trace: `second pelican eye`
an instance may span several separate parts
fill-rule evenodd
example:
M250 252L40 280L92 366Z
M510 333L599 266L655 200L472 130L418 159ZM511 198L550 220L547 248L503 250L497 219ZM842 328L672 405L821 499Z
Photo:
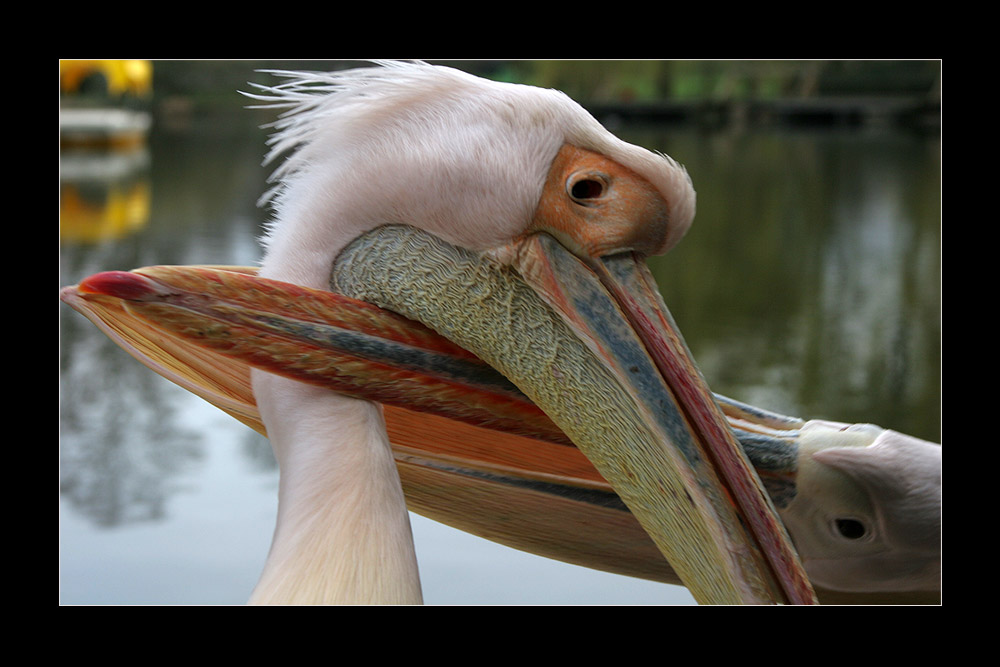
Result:
M838 533L843 537L852 540L860 539L866 536L868 531L864 523L856 519L850 518L835 519L835 526Z

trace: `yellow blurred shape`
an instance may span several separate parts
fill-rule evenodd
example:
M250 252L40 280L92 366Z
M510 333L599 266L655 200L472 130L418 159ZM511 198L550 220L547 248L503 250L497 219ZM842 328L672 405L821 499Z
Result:
M94 74L104 75L110 95L118 96L128 93L138 96L146 96L152 91L152 63L147 60L60 60L60 85L63 92L77 92L85 79Z
M145 225L149 218L151 194L148 184L140 182L127 186L111 186L107 192L103 202L92 202L83 197L77 188L71 185L64 185L61 190L60 205L60 237L62 241L79 242L92 242L117 239L124 237Z

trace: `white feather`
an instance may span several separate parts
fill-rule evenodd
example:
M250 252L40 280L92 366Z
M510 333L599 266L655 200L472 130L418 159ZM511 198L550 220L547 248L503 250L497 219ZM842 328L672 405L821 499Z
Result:
M347 241L379 224L409 223L469 249L484 250L504 244L519 234L531 220L550 165L559 148L566 143L604 154L644 176L662 192L670 207L669 236L662 251L674 245L688 229L694 217L695 195L686 171L669 158L619 140L599 124L588 112L561 92L482 79L454 69L421 63L391 62L338 72L274 72L286 81L263 89L254 98L285 111L275 125L267 164L286 156L272 176L275 186L266 197L276 212L266 237L265 276L273 266L298 266L294 274L283 278L321 288L328 277L329 263ZM290 262L293 251L321 247L326 257L299 257Z

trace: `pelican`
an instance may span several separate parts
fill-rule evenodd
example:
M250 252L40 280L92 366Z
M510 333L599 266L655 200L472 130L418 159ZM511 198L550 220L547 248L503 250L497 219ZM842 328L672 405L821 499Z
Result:
M422 322L500 371L517 388L493 391L538 417L578 451L638 523L636 534L651 541L659 560L704 602L814 602L813 593L785 532L716 400L709 395L642 266L642 256L666 251L680 240L694 216L694 194L684 170L671 160L619 141L561 93L485 81L447 68L388 62L379 67L326 75L283 73L290 81L267 91L272 102L291 108L280 122L271 156L295 151L276 173L280 183L271 198L276 211L259 274L226 309L225 325L193 334L214 347L243 346L232 334L251 330L248 298L268 322L248 339L252 397L215 396L215 403L251 424L255 408L281 467L278 520L270 555L251 602L322 602L417 603L422 597L407 517L400 456L391 443L404 419L388 409L399 374L360 400L303 376L329 373L329 359L301 346L304 338L315 344L311 319L282 318L294 305L314 309L313 298L334 290ZM150 306L153 319L198 311L212 288L243 273L198 271L199 287L190 290L155 271L98 277L63 295L82 309L116 308L103 298ZM170 357L192 359L188 344L149 335ZM140 324L107 331L134 348L141 348ZM281 347L291 328L299 338L295 353ZM180 378L178 367L154 361L160 372ZM400 367L413 370L409 356Z

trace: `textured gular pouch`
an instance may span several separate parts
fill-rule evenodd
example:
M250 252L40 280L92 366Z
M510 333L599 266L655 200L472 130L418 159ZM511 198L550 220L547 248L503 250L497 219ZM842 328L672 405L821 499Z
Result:
M753 473L734 440L732 454L753 488L741 488L725 478L733 464L704 444L703 426L724 418L701 405L692 413L692 394L699 392L697 372L689 362L672 360L664 370L655 357L670 358L679 340L665 343L663 335L652 335L660 349L651 352L644 340L663 327L665 312L660 305L649 306L649 278L642 260L627 252L596 263L583 261L546 233L527 234L513 249L514 262L506 266L487 255L455 247L430 234L405 226L382 226L347 245L335 263L330 284L333 291L386 308L427 325L496 368L537 404L574 442L615 489L700 603L812 602L814 598L793 551L780 551L787 539ZM681 377L683 397L677 397L664 378L672 374ZM761 505L749 509L739 501L749 492ZM760 543L777 535L778 545Z

